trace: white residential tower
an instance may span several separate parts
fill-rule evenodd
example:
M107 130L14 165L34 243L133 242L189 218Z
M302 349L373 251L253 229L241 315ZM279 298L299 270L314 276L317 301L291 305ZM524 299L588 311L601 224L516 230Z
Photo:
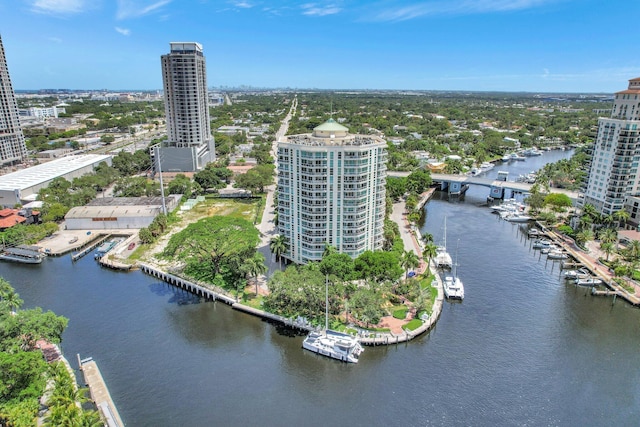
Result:
M387 143L381 138L376 136L349 134L347 128L330 119L314 129L312 134L293 135L278 143L278 231L288 239L288 251L283 256L297 263L321 260L326 246L330 245L354 258L368 250L382 249L386 192L385 186L387 153Z

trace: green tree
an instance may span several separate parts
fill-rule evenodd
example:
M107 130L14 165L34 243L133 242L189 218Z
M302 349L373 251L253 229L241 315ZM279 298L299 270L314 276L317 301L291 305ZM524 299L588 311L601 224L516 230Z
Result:
M241 266L241 271L249 277L254 279L255 285L255 293L258 297L258 276L264 274L269 270L265 264L265 260L264 255L260 252L256 252L253 257L245 259Z
M354 269L359 278L376 282L381 282L386 280L391 281L396 281L402 276L403 272L400 262L400 256L397 252L366 251L354 260Z
M418 195L424 192L429 189L432 184L432 180L431 175L429 171L425 169L419 169L414 171L407 177L406 184L407 190L413 193Z
M348 280L353 277L354 267L354 263L352 258L348 254L334 252L324 256L320 264L320 271L324 274L334 276L343 281Z
M386 187L387 195L394 200L400 200L407 191L407 179L402 177L387 177L386 182Z
M544 200L545 204L547 204L559 208L572 207L572 202L568 195L557 193L551 193L546 196Z
M252 257L259 240L258 230L249 222L240 218L217 216L218 217L205 218L188 226L182 231L172 236L163 252L165 257L176 257L186 262L185 273L202 280L215 282L223 272L231 278L237 278L241 273L233 269L232 262L234 258L240 260Z
M419 258L414 251L404 251L401 258L401 265L405 271L405 278L408 278L408 271L419 266L420 262Z
M609 258L610 254L614 252L615 248L612 242L605 241L600 244L600 250L606 254L606 261L609 261Z
M276 256L276 260L280 263L282 269L282 255L286 254L289 248L288 239L285 235L277 235L270 240L269 246L272 253Z
M630 217L630 214L624 209L620 209L622 210L617 211L613 214L615 218L618 222L618 227L621 228L623 224L627 224L626 223Z
M427 258L428 262L427 260L428 265L430 265L432 259L436 257L437 253L437 245L431 242L431 243L426 244L424 249L422 253L423 257L423 258Z

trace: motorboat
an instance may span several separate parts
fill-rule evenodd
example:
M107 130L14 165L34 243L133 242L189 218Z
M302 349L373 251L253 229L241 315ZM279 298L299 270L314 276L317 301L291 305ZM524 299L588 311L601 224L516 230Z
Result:
M360 355L364 350L357 337L344 333L328 329L328 276L325 281L325 326L324 330L318 331L311 331L303 341L302 347L307 350L329 357L349 363L357 363Z
M510 156L509 154L505 154L502 158L502 162L508 162L510 160Z
M575 283L579 286L590 287L601 285L603 283L602 280L595 277L589 277L585 278L582 278L576 279Z
M578 279L585 279L590 277L590 273L588 269L587 269L583 267L576 270L567 270L563 272L563 277L567 280L572 280L574 281Z
M493 163L489 162L483 162L482 164L481 162L480 168L483 172L488 171L494 168L495 165Z
M544 233L540 230L536 228L532 228L528 230L527 235L530 237L536 237L544 235Z
M535 249L540 249L549 248L550 244L551 246L551 241L550 241L546 239L538 239L534 241L532 246L534 250Z
M560 249L553 249L552 251L551 249L547 255L547 259L560 260L567 259L568 257L569 256Z
M519 213L509 213L502 218L510 222L525 223L533 219L531 218L533 217Z
M541 253L544 254L549 254L550 252L560 250L560 248L556 245L552 243L545 247L541 248Z
M510 160L522 161L526 160L526 157L518 155L517 153L511 153L509 156Z

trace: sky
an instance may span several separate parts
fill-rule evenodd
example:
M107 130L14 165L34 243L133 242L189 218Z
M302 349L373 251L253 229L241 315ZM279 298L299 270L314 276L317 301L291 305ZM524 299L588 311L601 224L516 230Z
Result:
M0 0L0 31L14 89L72 89L153 90L162 88L160 56L169 52L170 41L194 41L202 44L207 62L207 75L209 87L236 87L241 85L265 88L431 90L611 93L626 89L630 78L640 77L640 56L638 47L640 0L320 0L316 1L206 0Z

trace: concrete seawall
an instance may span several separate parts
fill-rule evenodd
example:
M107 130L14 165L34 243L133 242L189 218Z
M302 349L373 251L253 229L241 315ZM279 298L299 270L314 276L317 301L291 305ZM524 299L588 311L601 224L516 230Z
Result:
M211 301L219 300L229 305L236 310L259 317L268 321L277 322L291 328L306 331L317 330L315 326L301 320L288 318L238 303L233 297L214 291L203 286L171 274L162 271L155 267L145 263L139 263L140 270L144 273L162 280L169 284ZM396 344L409 341L430 330L436 323L441 313L444 298L442 284L438 276L436 275L438 294L433 306L432 313L428 320L415 330L406 332L401 335L389 333L375 333L360 335L359 339L362 344L371 346Z

